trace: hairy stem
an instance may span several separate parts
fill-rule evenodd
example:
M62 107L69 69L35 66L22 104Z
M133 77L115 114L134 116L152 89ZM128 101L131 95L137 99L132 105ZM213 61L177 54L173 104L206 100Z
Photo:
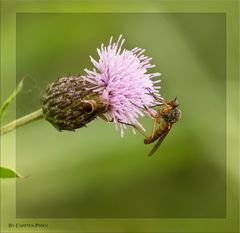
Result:
M36 111L24 116L9 123L0 128L0 135L4 135L4 134L8 133L13 130L20 127L37 120L43 118L43 114L42 109L40 109Z

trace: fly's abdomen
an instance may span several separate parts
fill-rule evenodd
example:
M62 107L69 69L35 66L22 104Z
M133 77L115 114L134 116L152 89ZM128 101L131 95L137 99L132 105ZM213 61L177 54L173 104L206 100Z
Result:
M159 129L156 130L154 135L146 138L144 140L144 144L149 144L155 141L161 137L169 127L169 123L167 122L163 122L159 128Z

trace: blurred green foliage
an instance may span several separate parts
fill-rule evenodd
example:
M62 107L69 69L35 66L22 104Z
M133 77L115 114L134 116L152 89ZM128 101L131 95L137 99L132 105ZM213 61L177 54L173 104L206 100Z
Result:
M19 174L15 171L12 169L5 167L0 166L0 178L19 178L21 177L20 174Z
M1 104L0 109L0 120L5 114L7 109L10 104L15 98L18 93L22 90L23 86L23 78L19 83L16 88L8 98Z
M18 93L22 90L23 86L23 78L19 83L15 89L7 99L1 104L0 109L0 119L2 119L6 112L6 111L10 104L15 98ZM0 178L13 178L20 177L20 175L15 171L9 168L4 167L0 166Z
M225 14L209 13L122 13L57 13L17 13L17 79L29 75L23 93L17 97L17 115L21 116L40 108L40 95L47 84L64 75L84 74L84 68L92 68L89 55L97 58L96 49L103 41L106 45L112 35L116 39L121 33L126 40L125 48L141 47L146 49L146 55L153 57L152 63L157 65L152 71L161 71L161 95L167 99L178 97L183 115L182 119L175 125L156 154L148 159L147 154L153 145L144 145L141 135L133 135L130 128L123 139L113 126L99 119L89 124L87 128L79 129L76 133L56 131L48 122L40 121L17 130L17 168L27 179L17 181L17 217L32 218L69 218L212 218L226 217L226 123L226 22ZM150 133L152 122L144 117L142 121Z

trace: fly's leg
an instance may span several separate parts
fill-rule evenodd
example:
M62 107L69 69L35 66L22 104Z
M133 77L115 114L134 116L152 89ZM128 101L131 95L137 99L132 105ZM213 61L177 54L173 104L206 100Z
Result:
M145 105L142 106L144 106L144 110L154 119L158 118L158 113L155 113L151 112L149 108Z
M130 103L142 110L146 112L153 118L157 117L155 115L155 114L150 111L149 107L148 107L145 105L142 106L144 107L139 106L132 102ZM150 108L154 108L152 107L163 105L161 104L157 104L153 106L150 106Z
M120 123L126 125L131 126L135 129L142 135L145 137L147 137L144 131L138 126L134 124L123 122L119 120L118 119L118 123ZM103 120L107 122L114 122L114 119L113 118L109 120L107 117L102 114L98 114L98 118L99 117Z
M171 104L170 106L169 103L169 102L163 99L158 98L148 87L147 90L148 90L150 95L158 102L159 102L164 105L160 111L160 115L162 116L166 113L170 111L172 108Z
M153 123L152 131L151 136L152 139L155 135L156 133L156 130L157 118L154 118Z
M126 125L131 126L135 129L142 135L146 138L147 137L148 137L144 131L138 126L135 124L133 124L125 122L118 120L118 123Z
M148 88L147 89L149 93L149 95L151 95L156 101L161 103L167 107L168 107L167 101L165 101L165 100L158 97ZM160 104L155 105L157 106Z
M126 125L131 126L139 132L140 134L144 136L145 140L144 141L145 144L148 144L154 141L155 141L156 136L156 132L157 120L158 119L154 118L152 130L151 135L149 136L138 126L135 124L133 124L125 122L118 120L119 123Z
M160 119L158 118L154 118L153 123L151 135L145 138L144 142L145 144L149 144L155 141L159 138L159 129L157 129L157 124L160 124Z
M158 106L162 106L163 104L164 103L161 103L157 104L154 105L148 107L150 108L153 108Z

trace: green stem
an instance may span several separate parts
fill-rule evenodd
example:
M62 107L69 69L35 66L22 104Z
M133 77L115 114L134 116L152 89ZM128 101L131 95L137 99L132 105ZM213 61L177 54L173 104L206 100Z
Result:
M3 135L15 129L25 125L36 120L41 119L43 118L43 114L42 109L40 109L36 111L22 117L11 122L4 126L0 128L0 135Z

